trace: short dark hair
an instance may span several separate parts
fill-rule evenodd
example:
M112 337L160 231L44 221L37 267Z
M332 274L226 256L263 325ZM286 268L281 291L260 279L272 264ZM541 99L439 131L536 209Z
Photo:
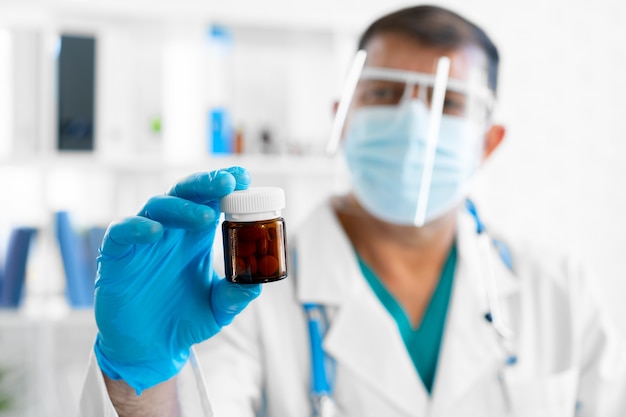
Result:
M497 82L499 59L499 54L496 46L487 35L483 29L459 15L449 10L440 7L429 5L421 5L402 9L379 18L370 25L361 36L359 40L359 49L364 49L372 38L382 33L401 33L413 38L428 46L440 47L447 49L457 49L465 46L472 45L479 47L486 55L488 66L488 84L495 94L497 90Z

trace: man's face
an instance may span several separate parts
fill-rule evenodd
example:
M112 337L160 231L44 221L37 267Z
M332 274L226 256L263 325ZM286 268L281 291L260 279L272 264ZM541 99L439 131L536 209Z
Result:
M486 117L492 95L486 87L484 54L476 48L468 47L455 50L427 47L404 35L389 33L374 36L366 46L367 58L354 93L344 128L344 154L351 174L354 196L370 214L388 223L421 227L451 211L460 204L483 157L487 153ZM450 66L445 87L441 88L439 65L449 62Z
M477 69L484 70L486 66L486 59L483 52L476 47L470 46L450 51L432 47L426 46L405 35L397 33L384 33L375 36L367 43L367 56L366 67L386 68L428 74L434 74L436 70L438 59L445 56L451 59L449 78L465 82L469 82L473 72ZM360 80L352 102L352 109L365 106L382 105L397 105L406 93L406 83L398 82L371 80ZM443 113L456 116L466 116L466 111L469 104L465 95L449 90L446 94L444 104ZM419 87L415 86L409 94L415 97L422 97L428 105L432 94L432 86L420 94Z

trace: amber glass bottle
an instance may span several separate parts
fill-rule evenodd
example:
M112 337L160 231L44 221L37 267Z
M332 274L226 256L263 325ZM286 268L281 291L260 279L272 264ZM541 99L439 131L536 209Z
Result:
M287 277L287 264L285 223L280 211L285 208L285 199L283 190L275 187L254 187L246 190L236 191L226 196L220 200L220 210L225 214L225 219L222 225L226 279L232 282L241 283L265 283L280 280Z

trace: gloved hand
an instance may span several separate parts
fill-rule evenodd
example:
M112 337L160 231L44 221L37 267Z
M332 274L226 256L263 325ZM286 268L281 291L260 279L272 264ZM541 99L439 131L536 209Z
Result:
M244 168L234 167L228 169L192 175L173 186L166 195L151 198L137 216L114 223L107 230L100 251L95 289L95 315L99 331L95 345L95 354L102 371L113 380L122 379L138 393L176 375L186 363L192 345L208 339L226 325L260 293L260 285L233 284L217 277L211 265L211 251L219 218L218 199L236 190L247 188L251 179Z

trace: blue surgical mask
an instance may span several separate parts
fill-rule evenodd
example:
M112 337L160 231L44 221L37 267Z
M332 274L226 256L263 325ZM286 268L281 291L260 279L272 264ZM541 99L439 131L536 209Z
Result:
M411 99L398 106L375 106L359 108L353 112L347 127L344 151L351 176L353 191L357 199L369 213L386 222L403 225L416 225L415 221L426 157L427 137L430 111L421 100ZM426 203L424 223L428 223L448 212L464 199L480 160L481 133L476 124L466 118L444 114L441 119L432 172Z

